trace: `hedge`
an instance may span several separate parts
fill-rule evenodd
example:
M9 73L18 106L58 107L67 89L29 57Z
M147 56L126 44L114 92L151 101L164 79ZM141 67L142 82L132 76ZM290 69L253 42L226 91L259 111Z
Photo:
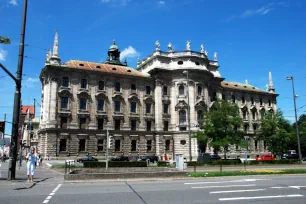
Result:
M200 163L197 161L188 161L187 163L187 167L192 166L200 166Z
M299 162L299 160L294 159L290 159L288 160L276 160L262 161L258 161L254 160L248 161L248 164L251 165L266 164L298 164Z
M157 164L158 167L166 167L170 166L170 163L166 161L158 161Z
M109 161L108 163L108 167L147 167L147 162L145 161ZM104 162L84 162L83 164L84 168L104 168L106 165L106 163Z
M236 165L241 164L241 160L239 159L231 159L225 160L221 159L223 160L214 160L210 162L209 163L209 164L214 165Z

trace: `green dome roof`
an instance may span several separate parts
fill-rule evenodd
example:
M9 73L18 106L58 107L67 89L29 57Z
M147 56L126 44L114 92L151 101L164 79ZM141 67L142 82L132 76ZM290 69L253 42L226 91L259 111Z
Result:
M117 50L119 49L117 45L116 46L116 42L117 41L113 40L113 44L111 45L109 49L112 50L118 49Z

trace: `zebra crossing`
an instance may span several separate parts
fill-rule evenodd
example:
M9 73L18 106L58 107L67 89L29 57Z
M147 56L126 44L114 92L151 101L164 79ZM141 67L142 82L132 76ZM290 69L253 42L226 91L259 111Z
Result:
M192 189L201 191L202 190L210 196L215 196L215 198L221 202L239 201L248 200L253 200L260 202L263 200L279 199L286 198L286 199L304 197L303 193L306 191L298 191L301 189L306 187L306 186L268 186L264 185L267 181L273 179L240 179L238 180L221 180L205 182L196 182L184 183L184 185L188 186Z

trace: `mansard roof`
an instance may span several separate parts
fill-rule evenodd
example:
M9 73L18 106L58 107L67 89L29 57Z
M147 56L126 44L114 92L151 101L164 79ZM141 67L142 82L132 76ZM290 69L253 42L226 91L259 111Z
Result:
M223 81L222 80L221 85L224 88L232 89L240 91L246 91L262 93L275 95L279 95L278 94L272 93L270 93L264 90L258 88L249 84L244 84L235 82Z
M131 76L146 77L150 77L150 75L149 74L140 72L130 67L116 65L110 64L98 63L85 61L75 60L70 60L65 63L60 66L62 66L73 69L85 70L90 71L96 71L108 73L126 75Z

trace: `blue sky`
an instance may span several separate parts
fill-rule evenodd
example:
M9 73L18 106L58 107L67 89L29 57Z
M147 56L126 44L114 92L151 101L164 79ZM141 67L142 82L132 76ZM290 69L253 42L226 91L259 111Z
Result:
M29 0L26 36L26 42L24 66L24 77L22 95L23 105L32 104L34 98L40 100L41 86L38 76L43 67L47 49L52 46L55 30L59 31L59 54L63 62L73 59L101 62L106 59L107 50L114 38L127 59L129 66L136 67L137 57L144 58L154 50L156 40L160 41L162 50L167 50L167 44L171 42L175 51L184 49L187 40L191 40L191 48L198 51L202 42L209 53L211 59L214 52L218 52L218 56L221 75L230 81L243 82L247 79L250 84L263 89L268 82L268 70L272 71L276 92L280 94L278 98L278 107L284 111L286 118L292 121L294 118L291 82L286 81L286 76L291 75L295 77L296 92L299 96L296 107L306 105L306 93L304 89L306 76L305 66L306 52L306 4L303 0L195 0L94 0ZM22 0L0 0L0 35L11 37L12 45L0 45L0 61L14 73L17 68L18 48L22 9ZM0 120L4 118L2 114L7 113L9 121L12 116L14 85L11 79L0 70L0 92L2 100L0 100ZM306 111L305 107L297 113L301 114ZM7 134L11 133L11 127L7 127Z

